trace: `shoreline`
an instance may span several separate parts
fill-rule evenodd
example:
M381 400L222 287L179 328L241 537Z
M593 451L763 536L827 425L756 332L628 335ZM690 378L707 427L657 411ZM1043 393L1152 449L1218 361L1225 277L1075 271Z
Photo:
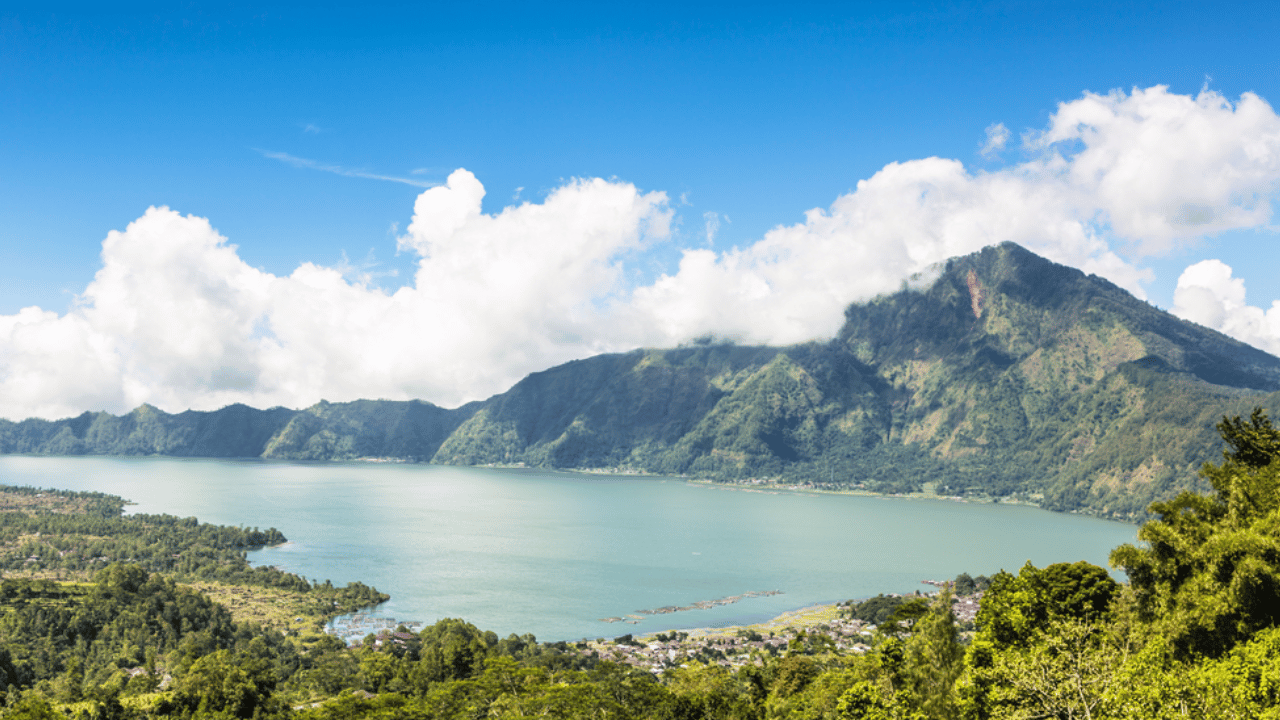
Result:
M1075 514L1136 526L1141 523L1088 512L1048 510L1036 501L990 496L971 498L925 492L903 493L882 493L860 489L835 489L807 487L802 484L750 479L745 482L719 481L682 475L663 475L630 468L579 468L561 469L532 467L522 463L490 463L475 465L447 465L405 457L375 456L321 460L307 460L249 457L198 457L163 455L116 455L112 454L50 455L39 453L0 453L0 457L75 459L80 458L107 458L129 460L160 460L203 461L258 464L335 465L371 466L380 465L419 465L500 470L518 470L568 475L588 475L609 478L650 478L664 480L677 480L694 485L747 492L759 492L769 494L792 493L946 501L967 504L998 504L1030 507L1056 513Z
M737 635L741 631L754 631L762 633L774 632L791 627L809 627L826 624L837 618L840 612L840 602L815 604L785 611L773 618L764 622L718 627L708 627L658 631L634 636L638 639L651 639L656 635L678 632L687 634L690 639L712 638Z

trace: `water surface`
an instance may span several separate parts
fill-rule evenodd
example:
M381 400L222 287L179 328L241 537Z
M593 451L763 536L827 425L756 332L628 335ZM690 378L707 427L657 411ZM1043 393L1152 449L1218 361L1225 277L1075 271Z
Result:
M797 607L888 592L927 590L920 580L1018 570L1028 560L1038 565L1083 559L1104 566L1111 547L1135 539L1136 526L1021 506L878 497L752 492L665 479L419 465L303 464L157 458L57 458L0 456L0 484L104 491L136 502L128 511L194 516L207 523L279 528L292 542L250 554L250 560L339 585L359 579L393 596L378 614L431 623L442 617L460 617L500 634L532 632L544 641L760 621ZM599 621L643 610L770 590L784 593L709 609L648 617L633 625Z

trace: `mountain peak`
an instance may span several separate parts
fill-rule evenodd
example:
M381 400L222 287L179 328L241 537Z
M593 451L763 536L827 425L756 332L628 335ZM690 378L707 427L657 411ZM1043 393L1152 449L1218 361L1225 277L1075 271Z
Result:
M170 415L146 405L121 419L102 413L61 421L0 422L0 452L252 456L298 460L385 458L458 464L503 464L693 476L728 482L770 481L889 492L932 491L975 498L999 498L1126 518L1138 517L1149 502L1198 485L1198 467L1217 456L1213 424L1223 415L1246 415L1256 405L1280 412L1280 359L1154 308L1104 279L1046 260L1011 242L945 262L932 283L852 305L835 340L787 347L752 347L721 344L596 356L534 373L500 395L449 411L427 403L368 400L318 404L305 410L230 408Z

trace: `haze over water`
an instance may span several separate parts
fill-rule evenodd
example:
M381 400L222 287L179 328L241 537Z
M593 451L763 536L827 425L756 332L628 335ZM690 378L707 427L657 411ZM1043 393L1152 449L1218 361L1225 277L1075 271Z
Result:
M1083 559L1103 566L1112 547L1135 539L1137 526L1019 506L892 498L742 491L663 478L606 476L422 465L300 464L154 458L49 458L0 456L0 484L103 491L134 501L128 511L193 516L207 523L279 528L292 542L249 554L249 560L337 584L360 580L393 596L375 614L428 622L457 616L500 634L533 632L540 640L573 639L760 621L797 607L889 592L928 590L919 581L1017 570L1028 560L1038 565ZM646 617L637 624L599 622L643 610L770 590L784 593L709 609Z

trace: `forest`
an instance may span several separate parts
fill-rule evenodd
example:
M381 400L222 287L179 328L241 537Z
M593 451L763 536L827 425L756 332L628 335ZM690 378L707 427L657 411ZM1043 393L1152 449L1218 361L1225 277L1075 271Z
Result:
M1280 432L1260 409L1216 424L1225 447L1220 461L1201 468L1209 493L1186 492L1152 504L1136 544L1115 548L1110 563L1128 577L1120 584L1106 569L1080 561L960 580L985 590L973 629L967 632L956 622L950 586L928 599L895 602L874 598L847 607L879 623L865 650L841 651L815 633L735 669L695 661L655 674L584 654L578 643L539 643L532 635L500 637L459 619L444 619L416 633L402 631L351 647L310 627L248 623L192 586L194 582L257 585L325 598L330 606L377 602L378 591L357 584L342 590L280 573L247 568L244 549L283 539L277 531L207 526L190 519L123 515L110 496L6 488L0 514L5 577L0 582L0 718L518 718L889 718L1280 718Z

